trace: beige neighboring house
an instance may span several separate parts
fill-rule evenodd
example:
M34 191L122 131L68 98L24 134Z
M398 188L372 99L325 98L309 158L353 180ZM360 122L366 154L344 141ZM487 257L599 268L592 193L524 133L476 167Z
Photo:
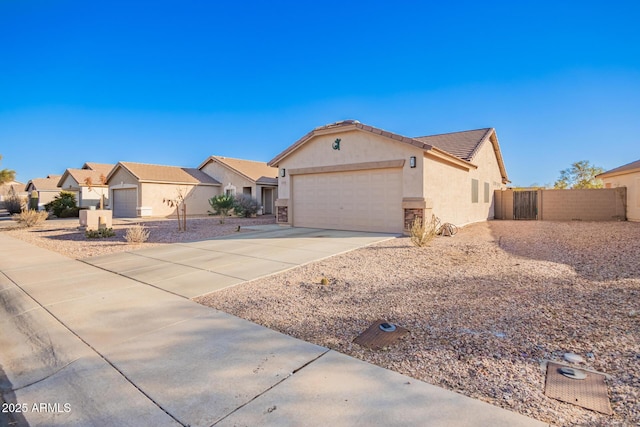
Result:
M91 163L85 163L82 169L67 169L59 180L58 185L62 190L72 192L76 195L76 199L77 203L80 208L86 208L92 206L99 207L101 195L104 195L104 206L106 209L109 205L109 190L107 185L102 183L103 179L105 180L111 170L115 165Z
M0 202L3 202L9 195L13 194L17 195L21 197L27 197L28 194L25 190L25 184L17 181L11 181L0 185Z
M220 194L220 183L210 176L196 168L188 168L127 162L118 162L107 177L107 183L109 188L110 202L114 217L162 217L175 216L177 209L166 204L163 199L176 199L179 192L183 193L186 202L188 215L206 215L211 208L208 201L211 197Z
M222 184L222 193L230 195L243 194L254 197L262 208L259 214L273 214L275 210L275 202L277 198L278 178L277 180L278 169L268 166L266 162L262 162L218 156L209 156L198 168L218 181Z
M55 198L56 195L60 194L61 189L57 185L62 175L49 175L45 178L34 178L27 183L25 190L27 192L30 199L37 198L37 202L38 210L44 210L44 206Z
M626 187L626 216L629 221L640 221L640 160L633 162L605 172L596 176L603 181L605 188Z
M495 130L491 128L412 138L385 131L353 120L348 120L316 128L304 136L269 162L270 166L279 168L279 198L276 202L278 223L306 227L398 233L406 232L415 217L430 217L432 212L444 222L462 225L494 218L494 192L506 187L508 180Z

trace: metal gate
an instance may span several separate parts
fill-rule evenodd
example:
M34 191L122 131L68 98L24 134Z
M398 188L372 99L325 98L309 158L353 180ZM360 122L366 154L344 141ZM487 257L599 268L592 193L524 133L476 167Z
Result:
M513 204L514 220L533 220L537 219L538 210L537 207L537 191L514 191L513 196Z

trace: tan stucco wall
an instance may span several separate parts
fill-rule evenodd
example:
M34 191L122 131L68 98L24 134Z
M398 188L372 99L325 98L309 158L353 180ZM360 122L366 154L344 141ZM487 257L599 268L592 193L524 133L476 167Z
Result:
M235 194L243 194L243 187L251 187L251 195L258 201L259 205L264 205L265 201L262 200L262 188L273 188L274 192L273 200L277 199L277 187L257 185L256 183L220 164L214 161L211 161L201 168L201 170L221 183L220 194L225 194L225 190L228 188L235 187ZM274 211L273 202L270 210Z
M80 196L81 207L99 206L101 194L104 194L104 206L106 209L109 205L109 193L108 188L100 187L93 187L90 189L86 186L81 187Z
M237 173L230 170L229 168L225 167L214 161L211 161L200 169L221 183L222 193L229 185L235 187L236 194L242 194L243 190L243 187L252 187L252 197L257 197L260 195L256 195L256 186L254 182Z
M54 191L37 191L38 197L38 206L39 210L44 210L44 206L48 203L54 200L55 197L60 194L60 192Z
M640 172L625 174L603 179L605 186L609 186L612 188L623 187L627 188L626 214L629 221L640 221Z
M201 186L170 184L146 183L141 183L141 203L138 207L144 208L152 216L156 217L175 216L176 210L162 201L165 199L175 199L178 195L178 190L181 190L185 196L185 202L187 206L187 215L206 215L211 208L207 200L221 192L218 186Z
M360 130L349 131L316 136L279 163L278 168L295 169L310 167L343 165L392 160L405 160L403 171L403 197L422 197L423 183L421 172L422 158L422 150L401 142ZM290 199L290 177L288 173L284 178L279 176L278 195L279 199ZM409 159L412 155L417 157L417 167L412 169L409 165ZM341 139L340 150L333 150L332 145L337 138Z
M432 157L427 154L424 158L425 165L424 178L425 198L432 201L433 212L441 221L461 225L494 218L494 191L505 188L491 141L486 141L471 162L478 167L468 170L450 165ZM472 203L472 179L478 180L478 203ZM485 183L489 183L489 202L485 202Z

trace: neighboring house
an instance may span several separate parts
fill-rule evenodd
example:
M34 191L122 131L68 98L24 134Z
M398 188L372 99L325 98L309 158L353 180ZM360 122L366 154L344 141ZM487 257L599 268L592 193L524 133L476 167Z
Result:
M222 184L222 190L224 194L243 194L251 196L257 199L259 205L263 207L262 214L272 214L275 210L275 200L277 199L278 169L269 166L264 162L246 160L217 156L209 156L198 168L218 181Z
M38 210L44 210L44 205L52 201L56 195L60 194L61 189L57 185L62 175L49 175L45 178L34 178L27 183L25 190L27 192L30 199L36 198L37 202Z
M85 163L82 169L67 169L59 180L58 185L62 190L72 192L76 195L76 199L79 207L84 208L92 206L99 207L101 195L104 195L104 207L107 208L109 204L109 191L107 185L102 183L108 174L115 165L95 164ZM90 165L100 165L96 170L92 169Z
M640 160L633 162L605 172L596 176L603 181L605 188L626 187L626 215L628 220L633 221L640 221Z
M119 162L107 176L111 205L114 217L144 217L151 216L164 217L176 215L176 208L168 205L164 200L177 198L179 191L183 194L187 207L187 215L206 215L211 208L207 200L220 193L220 183L205 173L195 168L185 168L173 166L166 166L127 162Z
M278 223L296 226L398 233L406 232L416 216L430 218L432 212L442 221L460 225L494 218L494 191L505 188L508 181L495 130L491 128L414 138L406 137L363 124L353 119L315 128L269 162L270 166L279 168L279 198L276 202Z
M25 184L17 181L11 181L0 185L0 202L4 201L8 196L13 194L17 195L21 197L26 197L28 193L24 192Z

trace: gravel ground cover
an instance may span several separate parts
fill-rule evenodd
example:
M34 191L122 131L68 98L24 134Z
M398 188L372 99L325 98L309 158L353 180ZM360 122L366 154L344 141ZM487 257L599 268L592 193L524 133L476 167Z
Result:
M436 238L427 248L415 248L406 237L393 239L199 298L197 301L301 339L321 345L395 371L556 425L640 425L640 224L625 222L581 222L493 221L464 227L456 236ZM545 397L545 360L561 361L565 352L574 352L586 360L582 367L611 375L607 382L614 415L607 416ZM397 345L374 352L351 342L377 319L385 319L411 330Z
M113 229L116 235L110 238L90 239L86 238L83 230L79 228L78 218L46 220L42 225L31 228L20 228L12 221L3 220L0 224L0 231L33 244L62 254L69 257L77 259L145 248L165 244L208 239L235 233L239 225L241 232L248 231L244 228L252 225L275 224L275 218L272 214L253 218L242 218L232 217L225 219L225 224L220 224L219 217L187 218L187 232L178 231L177 219L153 219L137 221L113 219ZM135 245L128 244L124 238L127 228L135 224L144 225L150 232L150 236L147 242Z

